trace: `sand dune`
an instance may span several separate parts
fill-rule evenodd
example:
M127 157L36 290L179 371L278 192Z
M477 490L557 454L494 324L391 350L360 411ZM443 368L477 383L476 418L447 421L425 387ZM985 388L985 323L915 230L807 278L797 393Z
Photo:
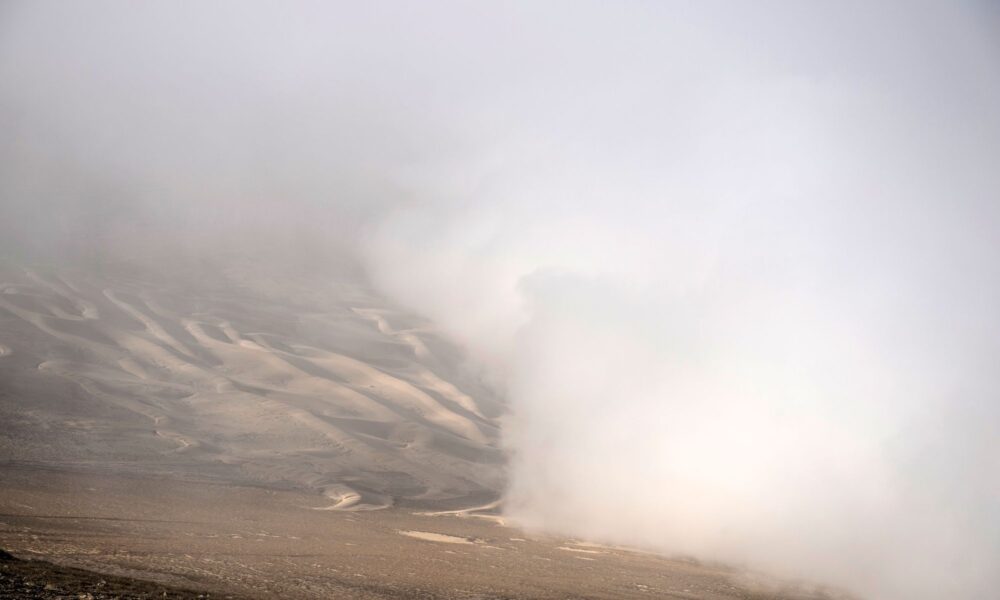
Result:
M314 508L355 511L382 508L398 503L449 510L475 507L496 499L502 484L497 418L502 408L484 388L447 368L456 350L418 319L392 308L360 284L351 283L328 289L314 282L276 279L262 288L258 277L251 286L232 272L214 271L209 276L153 281L111 269L84 276L67 269L36 268L7 263L0 266L0 375L4 383L0 404L0 455L9 460L97 470L148 472L313 490L319 497Z

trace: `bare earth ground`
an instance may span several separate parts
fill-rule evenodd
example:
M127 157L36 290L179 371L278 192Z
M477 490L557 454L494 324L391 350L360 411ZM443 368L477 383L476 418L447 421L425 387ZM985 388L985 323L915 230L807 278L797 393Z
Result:
M385 303L357 278L288 272L273 277L259 264L222 267L159 261L154 271L127 265L84 270L27 266L0 260L0 547L20 558L36 558L99 572L96 576L5 560L1 582L10 597L48 598L60 595L24 578L43 576L75 593L115 596L93 588L103 578L124 597L142 597L156 590L184 598L186 588L216 595L271 598L821 598L821 594L774 585L733 570L521 532L489 518L504 486L500 428L503 404L463 366L462 354L424 322ZM477 515L429 514L480 508Z
M183 480L74 473L7 465L0 470L5 485L0 504L0 544L16 556L45 558L56 563L222 595L270 598L679 598L697 599L822 598L821 594L765 586L736 571L633 551L532 534L485 519L427 515L400 509L355 512L316 510L326 502L319 494Z
M125 598L149 600L155 599L194 600L214 597L210 592L171 587L147 580L113 576L76 568L61 566L42 560L22 560L0 550L0 598L8 600L118 600ZM236 596L224 595L226 599L236 600Z

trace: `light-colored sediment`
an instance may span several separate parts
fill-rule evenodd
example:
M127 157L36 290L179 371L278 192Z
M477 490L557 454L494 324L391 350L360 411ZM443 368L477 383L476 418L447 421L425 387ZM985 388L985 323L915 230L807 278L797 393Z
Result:
M456 544L474 544L474 541L463 537L424 531L398 531L402 535L427 541Z

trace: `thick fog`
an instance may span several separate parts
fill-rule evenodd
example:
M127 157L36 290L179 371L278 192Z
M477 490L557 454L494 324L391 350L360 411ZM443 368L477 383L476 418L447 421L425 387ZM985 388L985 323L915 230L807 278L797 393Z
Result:
M877 599L986 598L1000 586L1000 83L1000 9L988 3L484 3L8 2L0 5L0 246L9 258L98 265L108 260L253 257L335 278L349 261L394 301L429 317L470 351L473 362L510 403L504 437L511 456L505 510L526 526L740 564L845 587Z

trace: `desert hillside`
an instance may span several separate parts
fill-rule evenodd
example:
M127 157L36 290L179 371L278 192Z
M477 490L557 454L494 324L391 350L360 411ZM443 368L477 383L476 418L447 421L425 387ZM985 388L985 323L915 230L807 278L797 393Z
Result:
M359 510L402 504L453 509L495 502L502 484L497 418L502 409L485 388L460 373L461 354L418 319L389 306L359 282L328 284L301 281L289 274L248 277L254 266L199 269L196 275L181 268L170 274L145 275L125 265L84 272L6 263L0 263L0 457L5 463L107 473L157 475L263 485L318 493L317 507Z

